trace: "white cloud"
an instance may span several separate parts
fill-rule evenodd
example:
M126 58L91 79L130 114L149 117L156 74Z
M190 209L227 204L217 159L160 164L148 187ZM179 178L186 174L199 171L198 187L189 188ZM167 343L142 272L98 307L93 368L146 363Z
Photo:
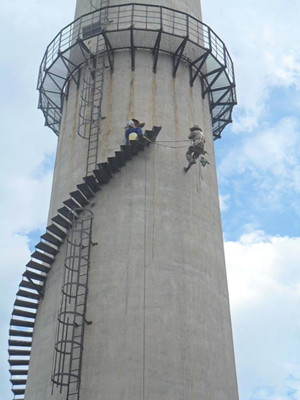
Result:
M227 194L223 195L219 194L219 200L221 212L224 212L228 210L230 205L229 206L230 198L230 194Z
M225 242L225 248L231 306L234 330L237 365L239 379L241 400L262 400L287 399L288 389L293 389L299 396L300 364L300 356L296 350L299 346L300 325L298 317L298 312L300 304L300 272L299 268L300 250L300 237L293 238L267 235L262 231L255 231L244 235L236 242ZM300 397L290 397L296 400Z
M255 194L250 196L253 205L259 208L278 209L285 207L289 207L297 213L298 205L294 200L294 196L300 193L300 166L299 168L300 155L298 150L300 146L300 136L299 121L293 117L285 117L272 126L257 131L236 141L236 144L227 152L222 153L221 159L218 167L220 171L219 181L223 183L234 177L235 181L235 186L231 186L231 190L244 191L248 192L251 184L252 191L255 190Z
M298 0L291 0L287 2L280 0L266 0L262 1L256 0L242 3L238 0L230 0L223 2L214 0L210 1L203 1L203 11L204 21L210 25L220 36L228 47L234 61L237 84L238 102L238 111L232 128L238 132L249 131L257 126L260 119L264 116L266 103L269 99L269 91L271 87L285 87L293 85L299 89L300 65L300 43L298 39L300 35L300 26L298 22L298 17L300 13L300 4Z

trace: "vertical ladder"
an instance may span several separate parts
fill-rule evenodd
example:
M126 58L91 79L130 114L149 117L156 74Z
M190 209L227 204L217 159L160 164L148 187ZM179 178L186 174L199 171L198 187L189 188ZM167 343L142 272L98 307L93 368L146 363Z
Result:
M103 95L103 90L105 66L105 55L106 46L104 37L102 35L98 35L96 39L95 48L95 52L91 51L90 55L85 65L83 81L82 80L81 102L79 112L78 135L88 140L87 158L86 167L86 176L90 175L96 167L100 133L100 124L102 117L101 110ZM97 20L104 31L107 25L108 11L108 7L100 13L100 20ZM109 0L101 0L100 8L109 6ZM90 1L92 6L95 8L93 1Z
M74 212L73 228L69 232L67 239L67 243L66 256L64 264L64 275L62 289L62 297L60 309L58 316L58 326L56 340L52 379L52 394L55 387L66 397L66 400L79 400L81 377L81 369L84 333L86 322L86 307L88 291L88 275L90 263L90 253L92 241L92 232L93 212L86 210L81 214L80 219L76 220L77 216Z

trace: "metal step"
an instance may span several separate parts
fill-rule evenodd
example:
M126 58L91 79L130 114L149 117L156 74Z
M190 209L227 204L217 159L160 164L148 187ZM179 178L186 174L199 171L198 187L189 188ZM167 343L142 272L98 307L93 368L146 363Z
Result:
M123 151L116 151L115 154L117 159L120 166L125 166L126 164L126 160L125 155Z
M84 182L90 187L93 192L98 192L96 191L100 190L100 186L97 181L93 175L90 175L83 178Z
M29 318L35 319L36 315L36 313L28 312L30 311L23 310L16 308L14 308L12 314L13 315Z
M38 251L35 251L35 252L31 254L32 259L33 258L41 261L51 265L53 263L54 259L54 257L52 257Z
M46 265L44 264L38 263L32 260L31 260L25 265L29 268L37 270L43 272L48 273L50 270L50 265Z
M32 343L32 341L30 340L27 341L23 340L9 339L8 342L9 346L16 347L31 347Z
M108 157L108 162L113 172L118 172L120 170L121 166L119 163L117 158L115 157Z
M27 381L27 379L18 379L14 378L10 380L13 385L26 385Z
M43 290L43 285L38 283L35 283L34 287L31 282L28 281L23 279L20 284L19 286L24 288L28 288L33 290L37 290L36 289L40 291L41 293Z
M82 206L78 203L72 198L70 198L63 202L70 210L76 210L74 211L78 214L83 210Z
M137 155L138 153L138 142L136 141L131 141L130 143L131 151L133 155Z
M23 274L24 277L28 277L27 278L36 280L44 282L46 281L47 275L38 274L28 270L26 270Z
M93 170L93 172L97 179L100 184L105 184L109 182L110 178L110 177L106 172L100 165L100 168Z
M51 219L52 221L56 223L62 227L66 229L70 229L68 228L72 225L70 221L68 221L60 215L57 215Z
M23 389L12 388L13 393L16 395L26 394L25 393L25 388Z
M45 228L50 232L54 234L60 238L63 239L65 239L66 235L67 235L65 231L60 229L57 225L53 224L50 225Z
M49 243L50 243L58 247L62 244L62 239L59 239L52 235L48 232L47 232L41 236L41 238Z
M9 347L8 352L10 356L30 356L31 352L31 350L15 349L10 349Z
M9 371L11 375L16 376L28 375L28 369L10 369Z
M27 359L9 359L8 361L11 366L22 366L29 365L29 360Z
M123 151L125 156L125 160L128 161L132 159L132 149L130 145L121 145L120 147L122 151Z
M49 254L53 255L51 256L56 256L57 252L58 254L58 249L55 248L41 241L35 246L35 248L48 253Z
M16 306L29 308L36 309L38 308L38 303L36 302L30 302L17 298L15 301L14 305Z
M65 206L63 207L58 209L57 212L63 216L66 220L72 222L74 218L74 212L69 209L69 208Z
M102 168L111 179L114 175L114 172L109 162L105 162L97 164L98 168Z
M16 295L18 296L27 298L32 299L39 300L40 296L37 294L33 292L22 290L24 289L19 289Z
M70 193L70 195L83 207L84 207L88 204L88 200L85 197L81 192L82 191L77 190Z
M95 194L86 183L80 183L82 184L78 184L77 187L84 195L88 200L95 196Z
M31 337L33 336L33 332L31 331L26 330L22 330L10 329L9 332L9 336L27 337Z
M12 318L10 322L10 326L18 326L32 328L34 327L34 321L22 320L17 319L13 318Z

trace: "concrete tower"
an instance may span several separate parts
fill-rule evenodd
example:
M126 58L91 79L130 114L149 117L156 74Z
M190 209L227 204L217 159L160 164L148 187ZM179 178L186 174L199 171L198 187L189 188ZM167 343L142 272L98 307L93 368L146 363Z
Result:
M238 400L220 215L213 142L231 120L232 109L236 101L232 61L223 42L201 19L200 0L142 0L125 4L118 0L77 0L75 21L63 29L48 46L41 65L39 79L40 105L48 126L59 136L48 225L26 267L14 306L10 330L9 349L14 399L33 400ZM204 168L200 163L183 173L189 130L194 124L200 125L205 135L208 164ZM124 147L124 123L133 117L146 123L147 138Z

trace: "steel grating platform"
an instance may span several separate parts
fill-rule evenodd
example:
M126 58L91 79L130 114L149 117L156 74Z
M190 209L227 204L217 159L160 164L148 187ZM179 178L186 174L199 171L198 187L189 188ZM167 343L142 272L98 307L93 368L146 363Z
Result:
M153 71L156 72L160 52L170 54L173 58L173 76L175 77L180 61L188 63L190 74L190 83L192 87L196 79L200 79L202 88L202 97L208 95L211 113L214 139L218 139L226 125L232 122L232 111L236 101L235 81L233 63L224 43L208 25L185 13L161 6L129 3L101 8L80 17L61 30L48 46L42 61L39 72L38 89L40 93L39 100L39 106L45 117L45 122L58 136L60 127L63 99L68 93L68 82L72 80L79 85L79 69L87 60L92 52L87 45L88 40L94 37L103 36L105 42L104 51L107 55L111 71L113 72L114 52L121 50L131 50L131 68L135 68L135 49L145 49L153 52ZM104 12L107 17L108 23L101 27Z

